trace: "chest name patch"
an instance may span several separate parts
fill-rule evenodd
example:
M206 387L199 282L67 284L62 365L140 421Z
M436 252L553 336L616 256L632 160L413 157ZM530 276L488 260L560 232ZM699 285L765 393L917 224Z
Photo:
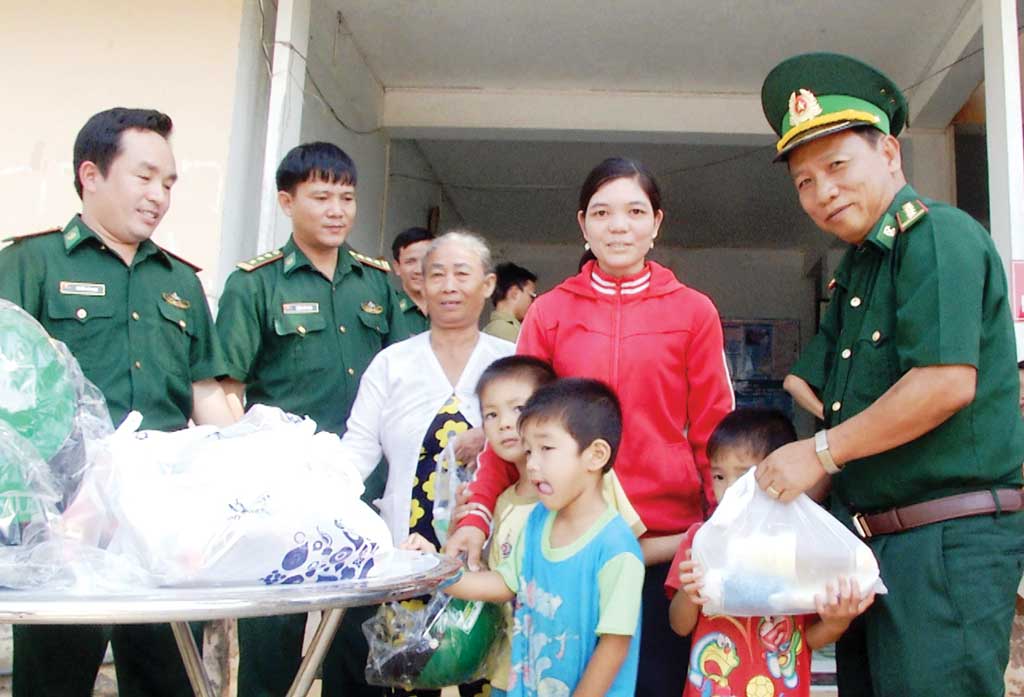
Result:
M59 286L59 293L67 295L89 296L98 297L105 296L106 292L105 284L97 283L66 281L60 281Z
M297 302L293 303L282 303L282 310L285 315L304 314L319 314L319 303L315 302Z

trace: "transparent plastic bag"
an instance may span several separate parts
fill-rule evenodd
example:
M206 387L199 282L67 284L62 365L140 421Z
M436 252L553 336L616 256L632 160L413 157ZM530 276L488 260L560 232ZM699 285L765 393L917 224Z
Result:
M369 652L365 674L368 684L408 689L435 689L473 682L486 674L491 654L500 643L496 640L505 629L500 605L475 601L453 599L443 593L435 593L425 602L421 600L395 602L382 605L374 616L365 622L362 629L368 641Z
M75 493L88 462L90 446L112 433L113 429L104 398L97 388L85 378L77 361L62 343L53 339L35 319L15 304L0 299L0 417L32 446L36 458L48 464L52 484L60 495L58 507L62 509ZM23 482L5 479L15 474L13 470L8 470L0 476L0 488L22 489Z
M475 469L464 465L455 458L455 443L454 438L442 452L438 458L436 468L435 489L435 500L433 504L432 527L441 545L445 545L450 527L452 515L456 506L456 495L459 487L472 481Z
M814 613L816 594L825 594L826 584L842 576L856 581L862 593L885 593L886 589L879 576L878 566L871 549L826 511L804 494L791 503L782 503L764 493L757 485L752 469L729 488L713 515L696 533L693 543L693 558L703 566L704 582L702 593L709 600L702 610L709 615L753 616Z

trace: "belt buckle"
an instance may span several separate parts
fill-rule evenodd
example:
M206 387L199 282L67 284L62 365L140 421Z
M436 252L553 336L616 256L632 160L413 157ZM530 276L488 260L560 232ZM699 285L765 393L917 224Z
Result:
M853 525L859 536L863 539L870 539L873 535L864 516L860 513L853 514Z

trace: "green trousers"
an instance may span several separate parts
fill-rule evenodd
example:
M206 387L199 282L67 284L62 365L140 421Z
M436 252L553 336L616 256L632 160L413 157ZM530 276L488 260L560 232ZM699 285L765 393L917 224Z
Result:
M166 624L139 625L14 625L13 697L90 697L109 640L113 648L119 697L193 697L193 693L170 627ZM200 647L202 640L202 623L192 623L192 631Z
M1004 693L1003 674L1008 660L1009 638L1014 611L1016 590L1024 570L1024 512L995 516L979 516L948 521L868 540L877 558L889 594L877 597L873 606L853 624L837 645L838 688L840 697L933 697L937 695L972 697L1001 697Z

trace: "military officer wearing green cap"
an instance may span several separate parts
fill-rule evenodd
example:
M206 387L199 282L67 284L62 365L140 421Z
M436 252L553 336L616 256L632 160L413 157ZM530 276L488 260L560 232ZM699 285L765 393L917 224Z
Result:
M392 242L392 252L395 263L394 270L400 281L402 287L397 293L400 309L407 329L410 335L422 333L430 328L430 321L425 312L426 304L424 290L422 260L434 236L429 230L421 227L410 227L398 234Z
M228 378L223 382L230 398L271 405L314 419L319 429L342 435L363 372L379 350L408 336L394 292L388 282L388 262L358 253L345 243L357 218L356 167L348 155L332 143L316 142L297 146L285 155L276 172L279 205L292 222L292 235L284 246L243 263L228 277L219 305L217 328L226 353ZM306 615L240 620L239 624L239 693L251 697L285 695L300 663ZM367 689L363 677L366 649L357 613L348 613L338 640L350 645L351 666L324 666L324 695L344 689L346 694L379 694L379 688Z
M83 209L62 228L18 238L0 253L0 296L21 306L73 352L85 374L103 393L115 426L132 410L141 412L145 429L172 430L185 428L190 418L200 424L227 425L236 419L216 379L226 371L209 310L195 267L155 244L150 239L168 209L177 174L169 139L173 124L168 116L155 110L115 108L91 116L74 142L74 182ZM169 625L67 626L15 626L14 632L13 694L19 697L90 695L109 640L113 647L120 696L193 695Z
M837 657L840 696L1002 695L1008 639L1024 552L1024 518L1020 491L1024 438L1017 402L1016 350L1003 267L988 233L962 210L919 196L904 178L898 134L907 120L907 104L899 88L881 72L852 58L833 54L807 54L786 60L768 74L761 93L765 114L778 136L778 159L786 162L801 205L817 227L850 245L836 270L831 300L820 331L802 355L785 383L801 403L824 418L824 428L812 438L781 447L757 466L757 482L769 494L787 502L830 476L832 512L860 535L875 553L888 589L839 642Z

